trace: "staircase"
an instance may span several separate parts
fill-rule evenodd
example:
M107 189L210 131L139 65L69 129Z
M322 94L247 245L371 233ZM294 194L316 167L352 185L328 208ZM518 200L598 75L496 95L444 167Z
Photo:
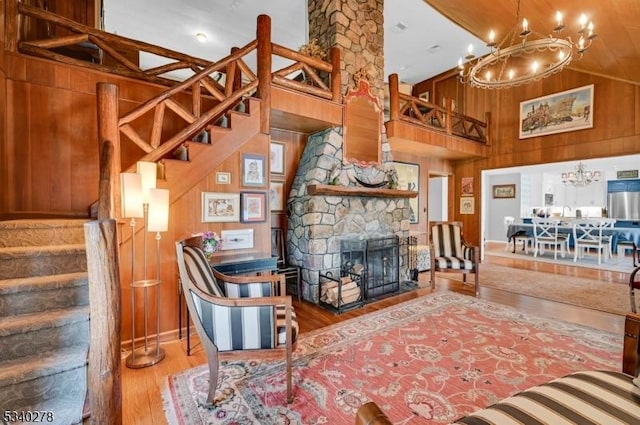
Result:
M30 423L81 424L87 389L87 356L89 344L89 307L83 220L48 220L20 220L0 222L0 412L11 411L52 412L53 418L46 416Z

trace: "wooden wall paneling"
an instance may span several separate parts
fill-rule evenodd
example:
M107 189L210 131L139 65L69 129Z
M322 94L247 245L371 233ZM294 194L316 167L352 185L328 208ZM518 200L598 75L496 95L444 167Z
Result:
M0 167L0 220L8 211L8 197L9 193L8 186L8 167L6 166L8 163L8 159L6 151L7 129L7 124L6 116L7 110L6 105L7 101L6 80L6 76L2 67L2 63L0 59L0 164L4 164L4 166ZM2 57L2 47L0 44L0 58ZM0 29L1 27L2 17L0 15ZM0 8L0 10L4 10L4 8Z

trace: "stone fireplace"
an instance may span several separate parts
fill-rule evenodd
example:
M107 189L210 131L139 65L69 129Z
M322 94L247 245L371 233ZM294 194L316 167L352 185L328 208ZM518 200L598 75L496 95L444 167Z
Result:
M287 234L289 263L299 265L302 269L302 293L305 300L318 303L319 274L330 272L335 276L339 276L343 263L341 245L343 241L369 240L379 238L396 237L399 242L397 249L397 270L399 281L408 280L408 248L406 242L409 235L410 194L403 194L399 191L364 188L356 183L359 168L356 162L343 160L343 129L339 127L326 130L309 137L295 176L287 202L288 226ZM382 133L380 169L387 171L393 169L393 161L386 137ZM318 186L332 189L327 193L314 190Z

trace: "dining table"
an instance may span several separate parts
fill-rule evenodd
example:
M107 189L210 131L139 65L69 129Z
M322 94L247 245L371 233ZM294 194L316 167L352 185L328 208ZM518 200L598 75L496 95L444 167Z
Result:
M612 247L612 251L616 251L618 242L624 240L632 243L634 251L640 246L640 228L628 227L607 227L602 230L604 236L611 236ZM515 223L509 225L507 229L507 236L509 243L513 243L513 254L516 250L516 237L523 236L534 237L534 227L533 223ZM569 246L573 245L573 225L570 220L565 221L561 221L557 232L569 235Z

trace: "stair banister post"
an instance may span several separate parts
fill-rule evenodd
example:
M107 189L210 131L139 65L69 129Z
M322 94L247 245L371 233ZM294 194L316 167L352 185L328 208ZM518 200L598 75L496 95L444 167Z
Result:
M113 219L86 222L84 226L85 242L86 248L90 311L90 345L87 374L89 392L90 424L122 425L121 360L121 291L117 253L118 249L116 223Z
M491 113L492 112L489 111L485 112L485 117L484 121L486 125L485 132L485 143L487 146L491 146L490 139L491 117Z
M259 15L257 21L257 70L258 84L257 95L262 101L260 107L260 131L264 134L270 134L271 96L271 79L272 57L271 28L271 20L269 16L265 15Z
M113 146L112 159L110 163L111 170L109 179L110 181L110 212L109 217L114 218L120 217L120 192L119 177L121 170L121 150L119 128L118 86L110 83L97 83L98 129L98 134L99 152L101 159L103 156L103 147L105 141L109 141Z
M340 49L337 47L332 47L330 50L330 60L332 65L331 80L332 100L336 102L341 102L341 94L342 90L341 85L341 79L340 56Z
M400 117L399 109L400 109L399 95L398 82L398 74L389 74L389 102L390 120L398 120Z
M5 8L6 17L5 24L6 22L5 33L5 40L1 41L4 43L6 51L16 52L17 50L18 35L20 30L19 25L18 0L7 0L5 4L6 10Z
M453 129L453 103L451 98L446 98L446 122L445 120L446 131L449 135L453 134L452 127Z

